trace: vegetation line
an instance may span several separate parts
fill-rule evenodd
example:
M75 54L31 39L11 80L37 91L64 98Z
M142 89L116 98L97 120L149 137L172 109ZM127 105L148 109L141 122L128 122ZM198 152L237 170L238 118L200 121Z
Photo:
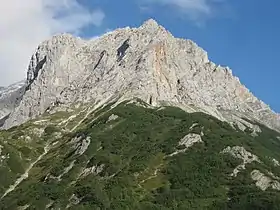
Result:
M88 109L88 112L86 114L83 118L83 119L79 121L76 125L77 126L75 126L69 131L71 132L75 131L84 121L85 120L86 120L93 111L97 109L103 105L103 107L106 103L105 102L109 100L107 99L105 100L100 102L93 106L93 109L91 105Z
M97 108L95 107L92 109L89 108L89 110L83 118L83 119L78 122L71 130L71 132L72 132L81 125L84 120L88 118L88 116Z

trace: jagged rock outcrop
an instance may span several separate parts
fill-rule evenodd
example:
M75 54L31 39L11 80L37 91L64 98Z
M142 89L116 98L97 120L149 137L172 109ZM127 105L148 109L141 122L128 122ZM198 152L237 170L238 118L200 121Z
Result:
M280 165L279 161L273 158L272 161L275 167L276 165L276 167L280 166Z
M192 133L191 133L187 135L182 139L180 140L179 145L183 145L187 148L188 148L195 144L196 143L203 142L200 135Z
M171 154L167 155L170 156L172 156L177 155L177 154L186 152L188 149L189 148L198 143L203 143L203 141L201 137L201 135L193 133L190 133L188 134L180 140L178 146L184 146L185 148L177 150Z
M25 85L26 85L25 81L21 81L21 82L16 83L9 86L5 88L4 87L0 87L0 127L3 125L5 121L8 117L11 112L18 106L21 100L25 90Z
M119 116L114 114L113 114L108 118L107 123L108 123L115 120L119 118Z
M248 116L265 124L272 128L280 130L280 124L279 117L265 104L250 93L232 73L228 67L222 67L210 61L205 51L190 40L178 39L153 20L148 20L138 28L128 28L118 29L94 40L83 40L67 34L57 35L41 44L32 57L28 70L26 91L20 104L5 122L5 128L20 124L43 113L54 106L67 106L72 103L94 103L106 99L118 98L125 99L137 97L153 105L164 103L186 107L195 107L195 111L203 111L224 120L223 112L234 114L238 113L244 117Z
M75 150L75 154L80 155L81 155L87 150L89 146L91 141L90 137L86 137L82 135L82 136L77 137L73 139L72 139L70 143L73 144L74 144L73 147Z
M254 181L256 181L256 186L260 188L260 189L264 191L268 188L270 187L275 190L280 190L280 183L276 180L275 180L270 177L269 177L262 173L258 170L254 170L251 172L251 176ZM280 178L276 177L274 178L278 179ZM272 173L271 175L274 177L274 176Z
M260 162L259 158L255 155L249 152L244 148L239 146L237 146L231 147L229 146L223 150L222 153L227 153L233 156L234 157L242 160L242 163L236 167L231 175L231 176L236 177L241 170L245 170L247 164L249 164L255 161L256 162Z

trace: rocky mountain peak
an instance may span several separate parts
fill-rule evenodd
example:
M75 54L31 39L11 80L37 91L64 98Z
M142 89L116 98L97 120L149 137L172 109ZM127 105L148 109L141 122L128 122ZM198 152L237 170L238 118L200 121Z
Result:
M157 21L151 18L145 21L144 22L142 26L143 27L147 27L145 26L155 28L157 27L161 27L160 26L157 22Z
M128 28L118 29L94 40L83 40L68 34L57 35L42 43L33 55L30 62L27 75L27 89L20 104L5 122L6 128L19 124L37 116L54 107L68 106L74 103L85 103L108 102L111 98L122 100L137 97L153 105L170 104L182 107L189 111L200 111L208 113L224 120L232 119L232 114L259 121L275 129L280 129L280 123L276 114L265 104L259 100L234 76L229 68L217 65L210 61L206 52L191 40L180 39L176 38L169 32L155 21L150 19L138 28Z
M140 27L140 29L144 29L149 31L162 30L166 30L163 26L159 25L157 21L153 19L149 19L143 23Z

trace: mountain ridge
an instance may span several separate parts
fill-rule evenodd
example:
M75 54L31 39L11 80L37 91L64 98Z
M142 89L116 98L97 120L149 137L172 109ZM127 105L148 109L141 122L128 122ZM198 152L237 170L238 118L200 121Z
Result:
M124 100L134 97L139 98L154 106L168 104L183 107L190 112L201 111L212 115L224 121L232 121L232 116L239 117L237 121L243 117L260 122L276 130L280 130L279 116L262 101L256 98L232 73L228 67L222 67L209 61L207 53L192 41L176 38L168 31L151 18L138 28L124 28L109 32L95 40L84 40L76 38L69 34L56 35L49 40L44 41L37 49L31 59L27 75L27 88L19 105L5 122L4 128L9 128L27 121L49 110L65 107L73 103L84 103L91 102L96 103L105 99L112 100Z

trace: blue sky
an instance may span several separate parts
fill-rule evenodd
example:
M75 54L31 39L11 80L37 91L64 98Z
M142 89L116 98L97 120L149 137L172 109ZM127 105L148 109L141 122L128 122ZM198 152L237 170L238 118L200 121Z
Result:
M161 0L121 0L117 1L107 0L81 0L81 2L91 8L100 8L105 12L106 16L101 27L87 28L82 35L89 37L94 35L101 34L104 30L127 26L138 26L145 20L149 18L154 18L174 35L178 37L192 39L208 52L210 59L218 64L229 66L233 71L234 75L238 76L243 84L244 84L259 98L270 105L275 111L280 112L280 99L279 95L280 87L280 71L278 62L280 59L280 11L280 0L239 0L231 1L221 0L217 3L212 3L215 1L202 1L210 8L210 12L204 12L194 8L184 8L179 2L188 4L189 0L173 1L176 3L160 3Z
M210 59L216 63L230 67L235 75L259 98L271 106L275 111L280 112L280 99L279 95L280 87L280 74L278 62L280 55L279 51L280 47L280 0L274 0L153 0L65 0L61 1L53 0L30 0L26 1L10 0L0 6L0 86L5 86L25 78L28 64L31 56L39 43L57 33L68 32L87 38L100 35L109 30L127 26L139 26L149 18L153 18L171 32L174 36L191 39L207 51Z

